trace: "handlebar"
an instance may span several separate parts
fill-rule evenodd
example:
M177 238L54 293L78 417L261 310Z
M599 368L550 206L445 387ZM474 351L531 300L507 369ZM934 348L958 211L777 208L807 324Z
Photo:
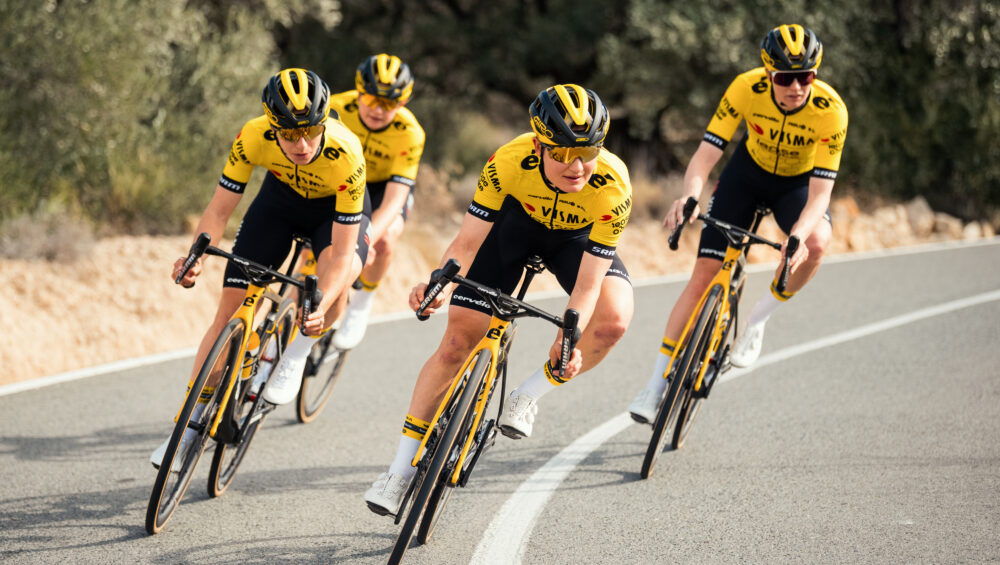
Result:
M204 254L219 256L228 259L238 266L254 283L261 286L280 281L293 285L303 290L301 312L302 312L300 329L304 330L305 319L315 311L322 298L322 291L318 289L318 278L314 275L309 275L302 281L293 278L259 264L237 256L209 244L211 239L209 233L200 233L190 248L179 275L175 279L175 283L179 284L193 264Z
M696 199L692 197L689 197L684 206L683 213L683 220L669 237L668 242L670 249L676 251L678 248L679 239L684 226L690 219L698 203Z
M791 259L796 252L800 242L799 238L796 236L791 236L788 240L785 249L785 254L781 274L776 285L776 290L780 293L784 293L787 286L788 279L790 274Z
M757 243L767 245L779 251L783 248L780 243L773 242L749 231L722 221L705 214L698 214L697 218L722 232L731 245L741 245L744 238L750 239L745 245ZM776 288L780 293L785 291L790 273L790 263L800 243L800 239L796 236L790 236L787 242L780 276L777 282ZM679 238L685 224L690 220L698 201L690 196L685 203L683 213L684 219L675 229L667 239L671 250L677 250Z
M579 326L579 312L571 308L567 309L562 317L556 316L502 292L458 275L461 266L456 259L449 259L443 267L432 272L425 295L416 313L418 319L426 320L429 316L423 313L425 308L437 297L447 284L453 283L472 289L485 298L490 305L495 315L510 319L527 316L536 317L547 321L561 328L563 332L559 370L560 374L564 373L576 344L582 335Z

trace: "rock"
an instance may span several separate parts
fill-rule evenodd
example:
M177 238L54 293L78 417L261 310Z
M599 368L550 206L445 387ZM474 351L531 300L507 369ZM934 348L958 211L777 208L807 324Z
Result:
M962 238L965 240L973 240L980 239L983 235L983 230L981 226L978 222L971 222L965 226L962 232Z
M905 209L912 231L916 237L925 237L929 235L934 231L935 225L935 214L927 202L922 196L918 196L905 204Z
M944 213L939 212L934 214L935 221L934 228L934 232L953 239L960 239L963 235L963 224L959 219Z

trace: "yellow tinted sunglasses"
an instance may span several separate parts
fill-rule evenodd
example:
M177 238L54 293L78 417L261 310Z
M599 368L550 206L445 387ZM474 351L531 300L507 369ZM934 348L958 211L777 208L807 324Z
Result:
M360 97L361 102L367 106L373 108L380 106L383 110L390 111L395 109L400 106L399 100L382 97L369 94L361 94Z
M311 126L298 128L273 128L278 136L290 142L296 142L300 139L304 138L310 140L323 133L325 127L324 123Z
M595 146L569 147L558 146L546 146L552 159L563 164L571 164L575 159L579 158L584 162L588 162L596 159L600 152L601 147Z

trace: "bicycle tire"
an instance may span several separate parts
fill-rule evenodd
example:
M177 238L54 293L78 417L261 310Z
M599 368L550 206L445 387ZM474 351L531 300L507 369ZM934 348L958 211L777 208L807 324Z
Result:
M450 496L455 489L455 485L448 484L455 468L449 465L446 469L447 472L440 475L435 488L430 497L417 533L417 541L422 544L426 543L430 538ZM474 398L478 399L484 391L485 379L491 360L489 352L484 350L479 353L479 357L476 361L467 384L467 388L476 390ZM458 438L465 438L472 434L478 433L479 430L472 430L475 413L473 409L474 403L462 418ZM464 446L464 441L458 441L452 446L453 458L456 463L461 450ZM479 428L486 422L485 418L481 418ZM466 468L471 461L468 456L465 461ZM470 450L475 448L474 444ZM453 416L452 421L456 421Z
M331 397L334 386L338 380L349 351L336 349L332 344L333 331L326 333L314 346L307 361L296 403L296 416L299 423L309 423L315 420L323 410Z
M447 462L451 455L452 449L461 427L455 424L455 414L465 414L469 411L478 391L478 387L469 386L469 382L474 370L462 375L466 382L460 384L460 394L453 394L451 401L442 416L451 411L451 417L441 432L439 440L433 454L427 453L423 456L432 458L417 492L388 561L389 565L398 564L407 550L415 528L424 512L441 476L447 471ZM482 356L476 362L476 366L483 362Z
M666 433L672 416L676 415L680 393L690 373L695 348L688 346L693 343L697 344L705 330L705 318L700 315L692 331L685 336L682 343L678 345L682 352L673 374L667 393L660 405L653 427L653 432L641 468L641 477L645 479L651 476L668 437ZM712 293L716 293L714 287Z
M699 325L703 325L706 330L699 337L692 360L692 366L688 372L689 377L685 381L685 385L676 422L673 430L672 447L676 450L682 447L691 428L692 422L699 411L704 397L695 394L694 383L703 365L710 362L711 354L709 350L711 345L712 331L717 322L721 307L721 287L716 286L710 293L700 314Z
M248 383L241 383L234 387L229 403L240 422L240 426L243 430L238 442L234 444L223 441L217 442L210 469L208 480L208 494L214 498L222 495L232 482L252 440L264 419L263 415L248 424L244 423L258 413L261 400L258 394L253 394ZM295 302L286 299L278 307L277 314L274 319L276 324L275 331L260 344L260 352L267 351L270 341L279 340L278 353L273 361L272 368L276 366L287 345L295 323ZM266 387L266 382L259 387L261 391Z
M209 426L215 415L220 398L229 381L241 368L238 356L245 326L243 320L231 320L219 334L191 387L177 420L155 480L147 509L145 524L146 530L151 535L161 531L183 498L208 439ZM170 471L182 437L191 422L191 415L199 399L201 391L211 376L217 374L222 375L207 405L193 427L201 430L184 457L180 472L175 474Z

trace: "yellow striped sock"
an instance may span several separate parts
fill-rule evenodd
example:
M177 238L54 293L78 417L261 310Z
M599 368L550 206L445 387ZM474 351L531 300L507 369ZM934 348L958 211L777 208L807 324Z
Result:
M215 393L216 387L207 386L202 389L197 403L204 404L209 402Z
M543 367L543 371L545 376L549 383L554 386L558 386L569 381L555 375L552 367L551 366L550 361L546 361Z
M779 301L784 302L791 298L796 294L793 292L779 292L777 289L778 280L773 280L770 288L773 296Z
M364 290L370 292L375 290L379 285L379 281L371 282L366 280L363 276L359 275L358 279L360 282Z
M430 423L408 414L406 417L402 430L402 435L420 441L426 434Z
M660 353L673 357L676 347L676 341L664 338L660 349Z

